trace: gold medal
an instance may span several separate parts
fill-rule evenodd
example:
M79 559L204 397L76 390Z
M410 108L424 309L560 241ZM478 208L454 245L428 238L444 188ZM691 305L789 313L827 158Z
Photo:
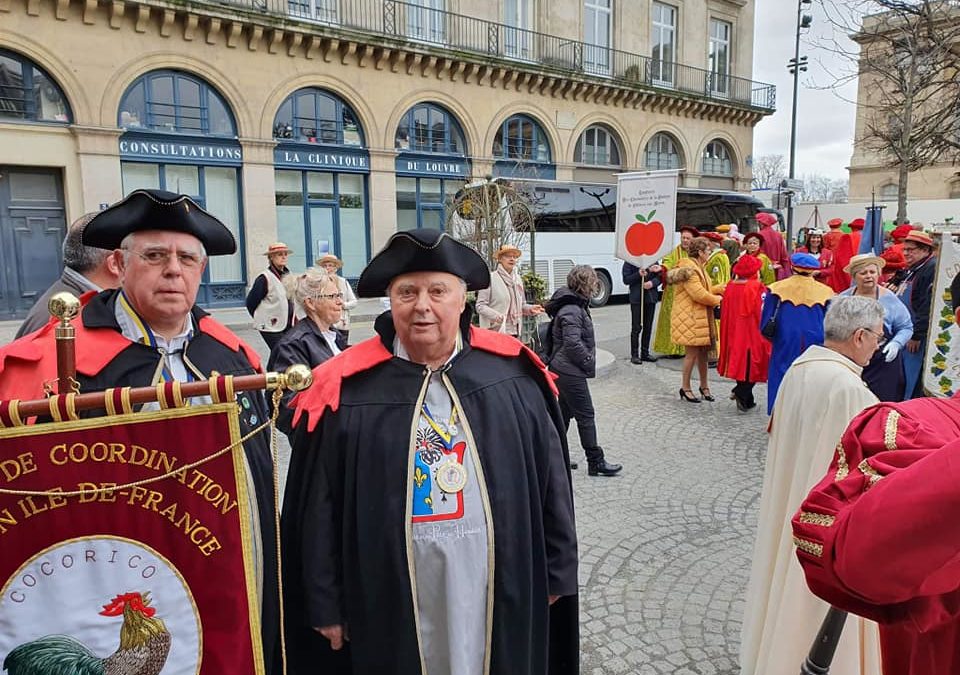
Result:
M461 492L465 488L467 481L467 472L465 468L461 463L454 459L450 459L441 464L437 470L435 476L437 485L444 493L453 494Z

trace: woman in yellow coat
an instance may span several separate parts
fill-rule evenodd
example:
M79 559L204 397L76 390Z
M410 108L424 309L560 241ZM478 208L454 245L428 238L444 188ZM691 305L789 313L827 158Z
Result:
M708 354L716 343L716 324L713 318L713 308L721 303L722 284L712 286L703 268L709 258L711 246L709 240L699 236L690 243L688 251L689 258L680 260L675 268L668 272L668 282L675 287L674 307L671 316L671 337L674 342L685 347L680 398L686 401L698 403L702 400L693 394L690 383L693 367L697 365L700 382L699 390L704 400L715 401L710 391L708 381Z

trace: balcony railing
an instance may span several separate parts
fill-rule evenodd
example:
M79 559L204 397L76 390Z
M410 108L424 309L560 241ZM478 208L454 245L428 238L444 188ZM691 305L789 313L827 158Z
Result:
M640 88L673 91L708 99L745 105L767 111L775 110L775 86L681 64L661 61L645 56L452 13L424 5L434 4L434 0L422 0L423 4L390 0L218 0L222 4L245 7L270 14L417 43L432 47L524 63L567 74L578 74L607 79L614 83Z

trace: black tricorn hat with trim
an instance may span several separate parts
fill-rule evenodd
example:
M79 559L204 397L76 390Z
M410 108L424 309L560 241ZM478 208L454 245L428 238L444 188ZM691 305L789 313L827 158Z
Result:
M490 274L488 266L481 256L472 249L441 230L422 228L398 232L391 236L384 248L374 257L362 272L357 285L357 294L361 297L380 297L387 294L387 289L393 279L402 274L423 271L437 271L450 273L464 280L469 291L485 289L490 285Z
M155 189L139 189L130 193L127 197L95 215L83 230L82 243L86 246L107 249L117 249L125 237L134 232L150 230L173 231L191 234L201 241L208 256L233 254L237 249L236 241L228 228L218 219L204 210L188 196Z

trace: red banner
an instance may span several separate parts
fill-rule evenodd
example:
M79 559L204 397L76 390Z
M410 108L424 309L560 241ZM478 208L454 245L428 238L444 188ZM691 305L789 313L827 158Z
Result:
M251 505L235 404L224 404L0 430L0 671L49 673L53 664L77 663L76 672L107 672L153 674L263 675L255 562L255 508ZM200 461L233 444L236 448L204 463ZM42 496L17 493L47 492Z

